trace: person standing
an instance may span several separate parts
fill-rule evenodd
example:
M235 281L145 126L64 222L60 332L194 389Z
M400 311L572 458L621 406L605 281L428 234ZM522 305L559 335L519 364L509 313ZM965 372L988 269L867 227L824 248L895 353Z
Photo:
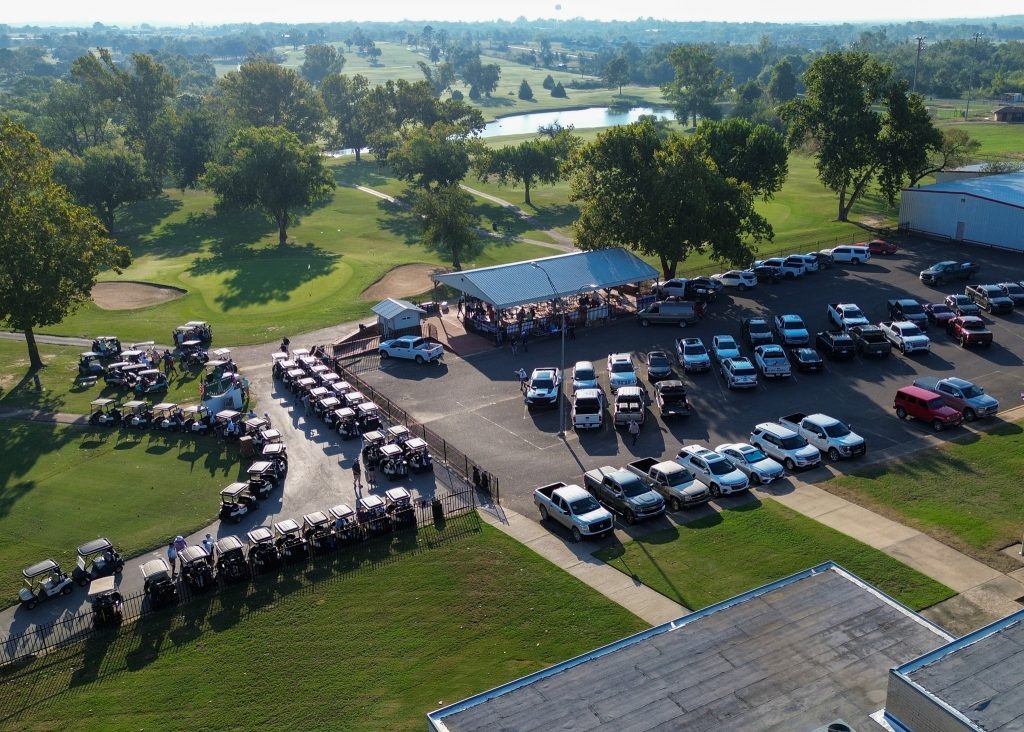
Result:
M211 558L214 554L214 549L215 543L210 533L207 533L205 537L202 542L203 547Z
M634 420L629 422L629 433L632 437L632 445L636 444L638 437L640 433L640 424L638 420Z
M518 345L518 337L513 334L510 340L510 346L511 352L513 356L517 355Z
M353 481L354 488L357 492L361 490L362 486L361 481L361 466L358 456L353 463L352 467Z
M520 367L516 374L519 380L521 392L525 394L528 380L528 375L524 368Z
M367 486L371 488L376 488L375 469L373 463L368 463L366 467L366 478Z
M167 554L168 562L170 566L173 578L177 573L177 551L174 542L172 541L168 543Z

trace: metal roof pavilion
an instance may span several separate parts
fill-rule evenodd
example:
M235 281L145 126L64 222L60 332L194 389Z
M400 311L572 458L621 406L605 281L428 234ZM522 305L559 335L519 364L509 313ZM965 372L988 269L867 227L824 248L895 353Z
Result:
M566 297L597 288L608 288L658 278L658 271L632 253L620 248L571 253L539 259L434 276L434 281L444 284L500 309L550 300L556 297Z
M957 194L981 198L1018 207L1024 207L1024 173L1012 173L1008 174L991 175L932 184L906 190L918 192Z

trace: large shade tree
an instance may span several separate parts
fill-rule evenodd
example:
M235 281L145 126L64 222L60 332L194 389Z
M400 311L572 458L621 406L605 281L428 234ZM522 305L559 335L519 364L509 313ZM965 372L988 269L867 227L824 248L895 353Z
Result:
M217 195L217 206L222 209L245 208L260 211L277 225L280 246L287 244L287 228L295 219L295 211L326 197L336 187L331 172L323 165L323 157L316 146L303 144L297 135L282 127L264 127L240 129L216 160L208 164L200 182Z
M731 87L732 77L716 66L714 54L710 47L690 44L680 44L671 51L668 59L676 71L672 81L662 86L662 91L671 104L678 119L683 122L692 116L693 126L697 126L698 118L716 119L722 116L716 102Z
M370 132L375 128L374 120L369 114L366 102L369 92L369 82L364 76L357 74L351 77L340 74L332 74L323 79L320 86L320 92L327 112L328 134L331 143L354 150L357 164L360 162L362 149L368 145Z
M530 194L532 186L538 183L552 184L561 179L563 165L580 143L580 139L564 128L551 136L544 136L524 141L517 145L510 145L497 148L482 148L473 160L473 167L481 181L494 177L501 184L523 185L525 194L524 201L527 205L532 205Z
M150 198L157 193L159 189L147 172L146 162L142 155L121 143L115 142L89 148L79 157L65 153L56 159L53 176L74 195L78 202L91 208L103 223L109 234L114 232L116 212L125 205Z
M420 189L414 193L413 213L419 218L422 229L422 243L429 249L449 259L456 270L460 270L464 262L478 256L483 249L483 241L475 229L476 217L473 212L473 199L456 184Z
M315 141L322 130L325 114L323 102L307 81L300 77L296 71L262 59L247 61L236 71L229 72L219 82L219 100L236 127L285 127L307 144Z
M102 225L92 213L73 202L67 190L53 180L50 154L33 134L4 118L0 123L0 238L0 319L6 326L23 331L26 339L31 369L37 369L43 366L34 335L35 328L57 324L87 300L99 273L107 269L128 266L129 253L106 236Z

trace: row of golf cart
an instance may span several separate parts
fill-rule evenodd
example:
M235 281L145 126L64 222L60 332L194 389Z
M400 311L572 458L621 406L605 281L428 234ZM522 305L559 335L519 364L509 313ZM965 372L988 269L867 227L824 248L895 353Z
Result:
M73 592L75 584L83 587L104 578L113 582L113 575L121 573L125 563L118 551L107 538L97 538L78 547L76 565L70 574L64 572L57 562L52 559L48 559L26 568L22 572L24 586L19 590L19 599L22 606L31 611L41 602L58 596L69 595ZM91 587L90 598L93 592Z
M396 425L383 430L372 430L364 434L361 455L363 464L381 472L388 479L395 480L408 476L410 472L419 473L432 471L432 458L426 441L412 435L408 428L402 425Z
M259 501L267 499L273 490L280 486L288 472L288 456L286 447L281 441L263 444L260 457L247 468L247 480L243 482L234 482L221 490L219 517L221 521L231 521L237 524L247 515L255 511Z

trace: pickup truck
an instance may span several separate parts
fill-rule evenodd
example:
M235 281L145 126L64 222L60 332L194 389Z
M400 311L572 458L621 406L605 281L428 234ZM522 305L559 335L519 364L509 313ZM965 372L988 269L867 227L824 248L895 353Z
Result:
M379 355L382 360L391 357L413 360L417 363L440 361L444 353L443 346L418 336L403 336L381 342L378 348Z
M986 327L984 322L979 316L955 316L946 323L946 332L964 348L974 345L986 347L991 347L993 340L993 332Z
M665 380L655 385L655 400L662 417L689 416L691 412L691 407L688 400L685 388L682 382L677 380Z
M864 438L853 432L848 425L830 416L819 413L808 415L801 413L794 413L778 419L779 423L796 432L823 453L827 454L832 461L866 454L866 443Z
M864 316L863 312L856 304L848 303L830 303L827 307L827 316L830 323L836 326L839 330L846 331L851 327L858 325L865 325L869 323L868 319Z
M998 411L1000 402L985 393L983 388L961 378L953 377L940 379L933 377L922 377L914 381L913 385L936 393L942 396L945 403L960 412L966 421L973 421L979 417L994 416Z
M570 530L573 540L578 542L587 537L600 537L613 532L613 518L611 513L601 506L596 499L581 487L558 482L537 488L533 493L534 503L538 506L542 522L550 518Z
M618 389L614 397L613 414L613 423L616 427L627 425L631 422L636 421L643 425L645 417L645 401L643 391L639 386L626 386Z
M972 262L959 262L948 260L939 262L920 272L919 278L923 283L931 285L941 285L954 280L968 280L980 271L980 266Z
M587 491L609 510L622 516L627 524L633 524L637 521L661 515L665 510L665 501L661 496L631 471L606 466L588 471L584 475L584 485Z
M865 356L887 357L891 352L891 345L880 328L874 325L852 327L849 333L858 352Z
M965 289L965 294L982 309L991 314L1005 314L1014 311L1014 301L997 285L968 285Z
M703 504L710 499L710 493L707 487L697 481L684 467L673 461L661 461L657 458L648 457L628 463L625 467L666 499L671 511L678 511L682 508Z
M928 324L928 317L923 307L917 300L910 298L888 300L887 304L889 315L893 321L907 321L913 323L922 329L926 329Z
M930 340L919 327L908 321L883 321L878 325L887 340L904 354L920 351L930 351Z
M754 359L757 366L764 378L781 378L791 376L791 365L785 352L781 346L774 344L756 346Z

